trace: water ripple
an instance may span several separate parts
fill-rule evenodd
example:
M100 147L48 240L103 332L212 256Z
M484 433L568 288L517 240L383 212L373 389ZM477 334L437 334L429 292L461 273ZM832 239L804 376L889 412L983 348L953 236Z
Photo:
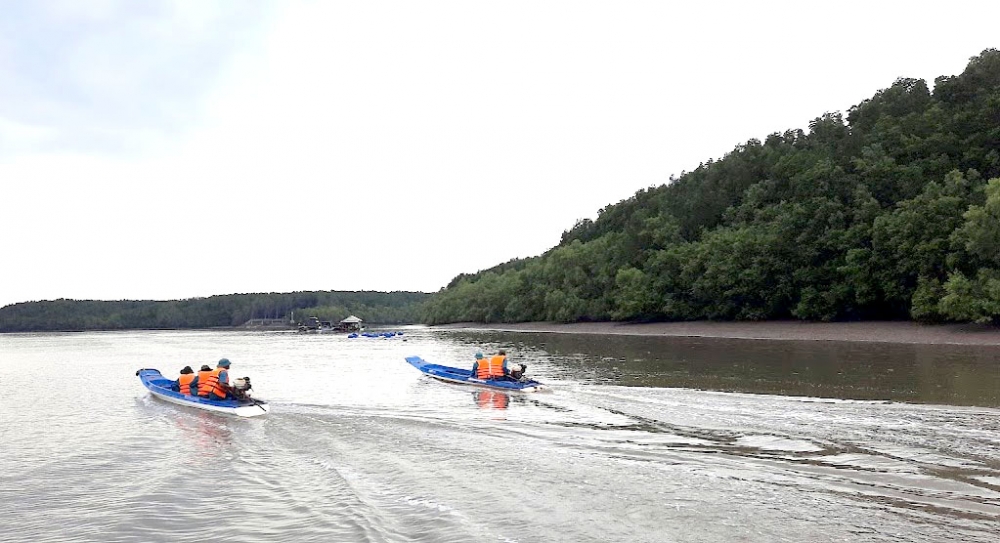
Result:
M524 347L541 376L567 376L552 394L484 398L477 390L425 380L401 360L416 351L434 360L459 360L471 350L467 341L416 329L406 344L273 334L144 332L7 338L0 364L0 513L5 541L242 541L518 541L637 541L994 541L1000 525L1000 410L983 408L714 392L680 388L633 388L595 379L564 373L543 350ZM137 366L175 368L225 353L273 404L269 416L244 420L179 407L150 397L133 376ZM63 369L44 360L72 360L77 370L73 389L64 386ZM22 367L39 368L35 379L25 379ZM101 391L81 400L79 389Z

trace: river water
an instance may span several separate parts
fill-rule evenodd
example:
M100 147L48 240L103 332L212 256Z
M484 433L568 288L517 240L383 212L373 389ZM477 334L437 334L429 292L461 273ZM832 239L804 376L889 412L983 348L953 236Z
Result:
M998 541L1000 529L1000 348L960 347L474 332L408 327L403 336L385 339L269 332L130 332L0 335L0 541L204 541L657 542ZM272 402L270 415L242 420L177 406L151 398L134 373L151 366L172 377L184 365L212 364L223 355L233 361L231 376L251 376L258 396ZM506 395L428 380L403 360L416 354L433 363L468 366L477 348L488 353L502 346L553 392Z

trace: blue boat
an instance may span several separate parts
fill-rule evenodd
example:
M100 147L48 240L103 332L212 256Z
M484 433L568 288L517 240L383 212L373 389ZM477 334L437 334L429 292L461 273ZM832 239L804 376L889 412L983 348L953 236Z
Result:
M267 402L251 398L218 400L183 394L170 388L174 381L166 378L156 369L143 368L136 372L142 383L150 392L153 396L168 402L200 409L244 417L250 417L263 415L269 412L270 408Z
M464 369L428 363L419 356L406 357L406 361L426 375L442 381L510 391L533 392L548 390L547 386L534 380L529 379L517 380L504 380L500 379L483 380L473 377L470 369Z

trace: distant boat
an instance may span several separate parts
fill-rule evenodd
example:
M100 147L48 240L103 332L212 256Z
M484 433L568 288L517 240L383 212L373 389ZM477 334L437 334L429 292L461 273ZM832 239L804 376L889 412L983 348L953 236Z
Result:
M418 356L406 357L406 361L425 374L435 379L447 382L477 386L509 391L534 392L548 390L547 386L537 381L531 379L517 380L510 380L496 379L484 380L472 377L471 370L428 363Z

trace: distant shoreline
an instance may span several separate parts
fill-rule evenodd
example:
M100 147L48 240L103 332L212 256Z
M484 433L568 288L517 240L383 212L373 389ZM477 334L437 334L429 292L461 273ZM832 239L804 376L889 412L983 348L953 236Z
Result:
M930 325L903 321L839 322L831 323L794 321L728 322L696 321L690 322L628 323L605 322L571 323L566 324L543 322L503 324L459 323L431 326L439 329L578 334L721 338L735 339L862 342L903 344L1000 346L1000 327L974 324L950 324Z

